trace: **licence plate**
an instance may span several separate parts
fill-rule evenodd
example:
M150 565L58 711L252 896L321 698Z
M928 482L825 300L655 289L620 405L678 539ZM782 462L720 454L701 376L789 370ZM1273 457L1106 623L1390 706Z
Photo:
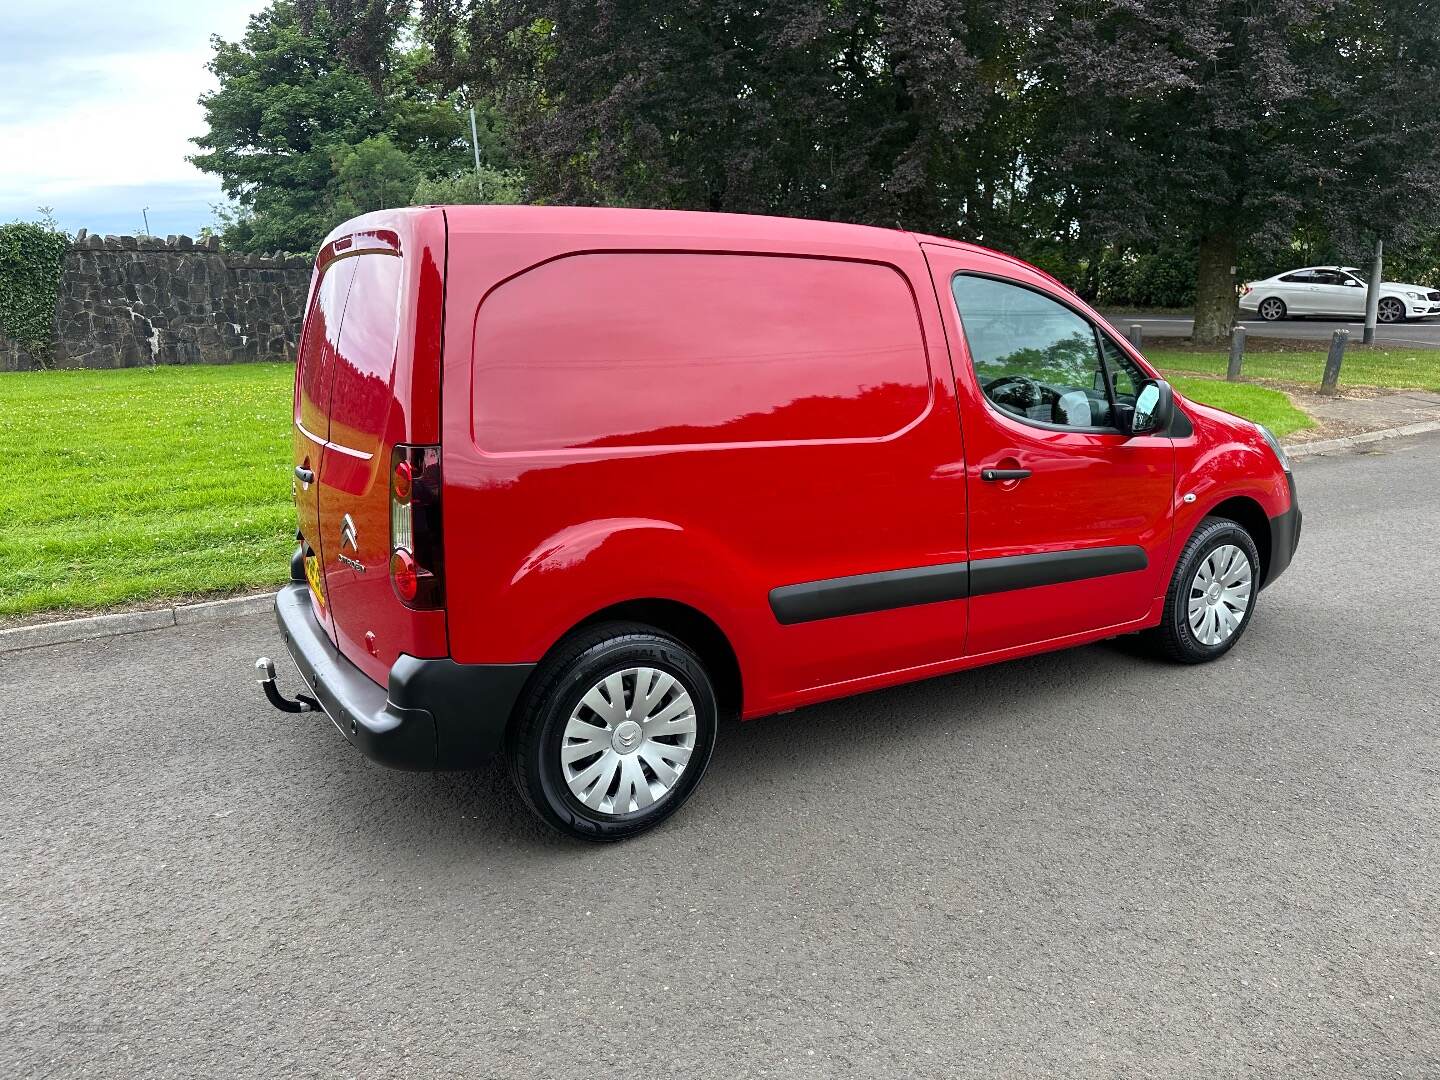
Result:
M312 553L304 558L304 565L307 582L316 601L323 611L325 605L325 600L323 576L318 557Z

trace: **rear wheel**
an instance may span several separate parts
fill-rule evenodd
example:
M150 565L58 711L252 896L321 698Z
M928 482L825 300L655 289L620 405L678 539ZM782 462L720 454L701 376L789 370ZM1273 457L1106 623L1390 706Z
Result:
M1404 321L1406 314L1405 304L1400 300L1393 297L1384 297L1378 302L1377 315L1378 321L1389 324Z
M1249 625L1260 581L1260 562L1256 545L1248 532L1236 522L1219 517L1205 519L1183 548L1168 590L1162 623L1152 634L1161 651L1176 662L1195 664L1217 659L1233 648Z
M523 799L546 824L569 836L596 841L619 841L649 829L679 808L701 779L714 745L717 709L713 687L701 660L684 644L654 629L639 624L607 623L582 632L556 648L535 674L509 741L510 773Z
M1268 297L1260 302L1258 309L1259 316L1266 321L1278 321L1286 317L1287 311L1285 303L1277 297Z

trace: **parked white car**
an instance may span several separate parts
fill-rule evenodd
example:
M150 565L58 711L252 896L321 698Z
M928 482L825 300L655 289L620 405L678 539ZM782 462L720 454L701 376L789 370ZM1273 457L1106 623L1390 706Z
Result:
M1321 316L1364 318L1368 283L1358 276L1361 271L1351 267L1323 266L1288 271L1263 280L1246 283L1241 288L1239 307L1242 312L1253 313L1267 321L1302 316ZM1381 323L1396 323L1412 318L1440 315L1440 291L1417 285L1382 281L1377 316Z

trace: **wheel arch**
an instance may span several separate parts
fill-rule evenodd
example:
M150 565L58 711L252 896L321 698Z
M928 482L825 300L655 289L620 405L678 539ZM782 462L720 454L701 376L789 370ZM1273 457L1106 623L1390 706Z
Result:
M1260 578L1262 584L1267 581L1271 564L1272 543L1272 524L1262 505L1251 496L1237 495L1226 499L1207 511L1204 517L1220 517L1234 521L1245 529L1255 543L1261 561Z
M668 598L646 597L614 603L585 616L557 638L550 651L560 646L576 633L605 622L621 621L645 624L674 637L698 655L711 675L722 715L739 715L743 706L743 681L738 656L729 638L713 618L692 605Z

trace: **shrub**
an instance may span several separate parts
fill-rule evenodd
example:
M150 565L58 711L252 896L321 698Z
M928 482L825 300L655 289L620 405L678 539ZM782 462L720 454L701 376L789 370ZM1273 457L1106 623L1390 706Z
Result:
M69 237L54 226L53 219L40 222L15 222L0 226L0 331L25 349L40 366L48 366L54 339L55 313L63 257L69 246Z
M446 177L422 178L415 189L413 200L414 205L441 204L515 204L523 201L523 184L521 175L517 172L483 168L477 173L472 170Z

